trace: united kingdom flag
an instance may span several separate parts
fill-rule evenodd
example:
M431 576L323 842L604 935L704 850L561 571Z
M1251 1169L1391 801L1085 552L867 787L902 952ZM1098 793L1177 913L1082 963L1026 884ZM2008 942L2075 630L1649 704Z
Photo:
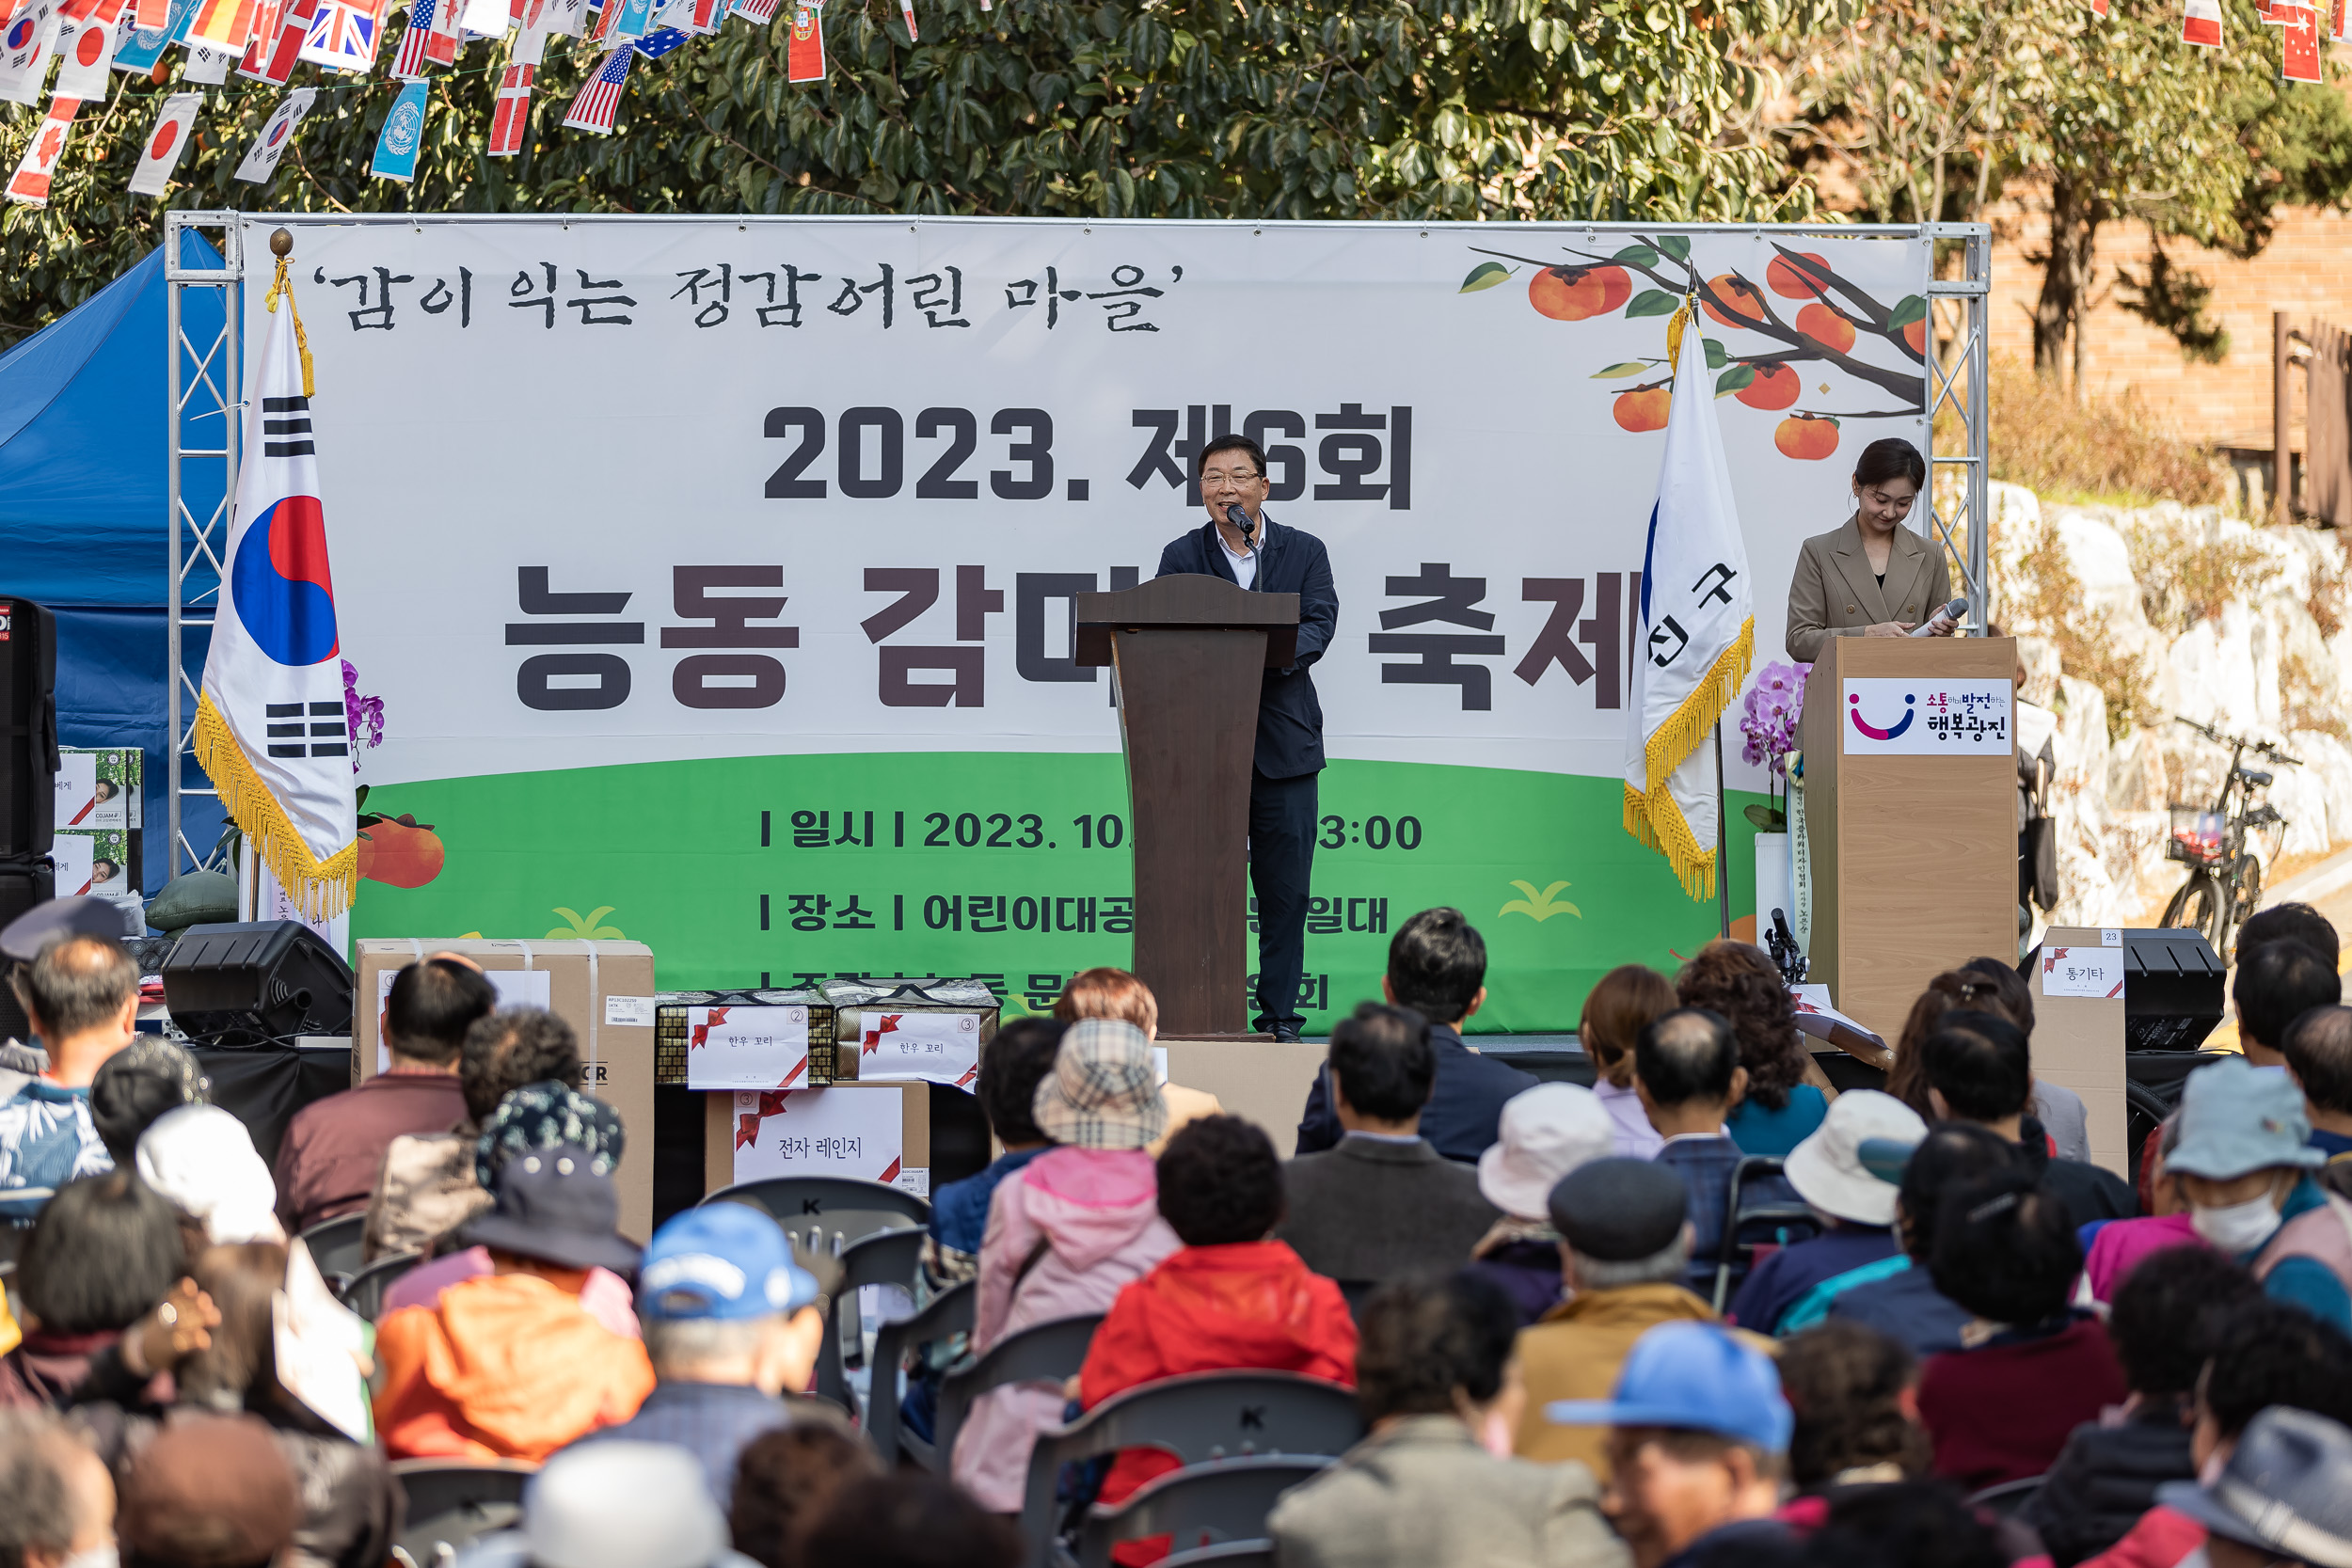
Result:
M612 51L589 83L578 93L564 122L564 127L610 135L626 81L636 52L631 43L625 43Z
M363 73L373 71L380 36L380 20L373 0L353 4L348 0L318 0L298 56L301 60L342 71Z

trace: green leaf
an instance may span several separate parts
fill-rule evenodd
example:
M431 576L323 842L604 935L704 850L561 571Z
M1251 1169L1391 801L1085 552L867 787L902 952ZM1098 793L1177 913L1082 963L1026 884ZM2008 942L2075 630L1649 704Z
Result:
M1679 306L1679 296L1666 291L1651 289L1635 295L1626 308L1625 315L1629 319L1671 315Z
M1725 371L1715 382L1715 393L1719 397L1735 393L1753 384L1756 376L1754 365L1739 364Z
M1924 296L1913 295L1906 297L1896 304L1890 311L1890 325L1899 329L1927 318L1929 306Z
M1487 261L1473 268L1466 277L1457 293L1464 293L1483 291L1497 286L1508 279L1513 270L1497 261Z
M1703 347L1707 365L1711 370L1720 370L1729 361L1727 353L1721 341L1711 339L1703 339Z
M1665 235L1658 241L1659 249L1677 261L1685 261L1689 260L1691 247L1688 236Z
M1646 245L1635 244L1625 247L1615 254L1613 260L1637 266L1647 267L1655 265L1658 260L1657 252Z
M1635 360L1616 363L1594 373L1590 379L1621 379L1640 374L1651 368L1652 361Z
M1743 809L1743 816L1760 831L1772 832L1785 832L1787 825L1784 814L1761 803L1749 803Z

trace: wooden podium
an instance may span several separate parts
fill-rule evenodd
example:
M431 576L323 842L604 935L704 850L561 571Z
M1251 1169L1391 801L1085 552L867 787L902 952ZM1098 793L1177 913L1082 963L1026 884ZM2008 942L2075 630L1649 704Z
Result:
M1156 996L1163 1037L1244 1037L1248 1018L1246 847L1262 671L1293 662L1300 604L1296 594L1256 593L1214 576L1182 575L1157 578L1124 591L1076 594L1075 662L1114 668L1132 802L1135 899L1134 969Z
M1896 1043L1911 1006L1933 974L1982 955L2014 963L2017 951L2016 794L2013 715L2014 641L2010 639L1840 637L1830 639L1807 680L1801 727L1814 893L1809 979L1828 986L1836 1007ZM1997 683L2012 719L2001 742L1955 747L1953 754L1887 754L1886 748L1920 740L1931 722L1945 719L1909 701L1935 682ZM1871 700L1851 704L1848 682L1878 679L1904 683L1867 690ZM1861 724L1894 732L1883 740L1870 741Z

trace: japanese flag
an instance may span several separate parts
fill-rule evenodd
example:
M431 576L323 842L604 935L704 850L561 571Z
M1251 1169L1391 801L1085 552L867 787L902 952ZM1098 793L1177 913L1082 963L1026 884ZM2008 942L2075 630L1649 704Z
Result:
M2290 82L2319 82L2323 80L2321 61L2323 54L2317 11L2309 5L2283 7L2281 79Z
M182 92L167 97L143 150L141 159L127 187L132 194L161 198L193 134L193 122L203 97L202 93Z
M37 207L46 207L53 177L60 159L79 102L61 97L56 98L24 153L6 191L7 200Z
M115 51L116 24L98 14L60 23L57 48L60 63L55 89L57 96L103 103L108 96L112 61Z
M821 81L825 78L827 66L823 35L821 5L794 4L787 55L789 82L797 84Z
M2217 48L2222 45L2222 21L2219 0L2185 0L2185 9L2181 39L2188 44Z
M314 100L315 89L308 88L291 90L273 112L235 172L235 180L266 184L275 175L280 157L292 140L296 128Z
M0 34L0 101L34 105L40 101L60 20L55 0L34 0L33 4L21 5Z

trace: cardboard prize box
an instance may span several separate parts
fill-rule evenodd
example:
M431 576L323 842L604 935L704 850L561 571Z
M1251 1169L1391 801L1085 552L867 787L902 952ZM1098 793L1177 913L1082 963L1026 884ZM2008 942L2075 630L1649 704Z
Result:
M930 1085L921 1080L896 1080L769 1091L714 1091L706 1093L706 1194L752 1180L803 1175L853 1178L895 1186L930 1197Z
M656 1066L655 955L645 943L627 941L552 941L372 938L357 942L353 1081L376 1075L389 1063L382 1035L382 1012L393 976L409 963L446 950L477 962L500 992L501 1006L541 1006L564 1020L578 1037L586 1080L583 1089L614 1107L622 1118L628 1140L616 1173L623 1234L642 1243L652 1230Z
M2074 1089L2085 1101L2091 1162L2129 1180L2124 1014L2127 958L2121 928L2049 927L2033 954L2028 984L2035 997L2032 1065L2035 1077Z

